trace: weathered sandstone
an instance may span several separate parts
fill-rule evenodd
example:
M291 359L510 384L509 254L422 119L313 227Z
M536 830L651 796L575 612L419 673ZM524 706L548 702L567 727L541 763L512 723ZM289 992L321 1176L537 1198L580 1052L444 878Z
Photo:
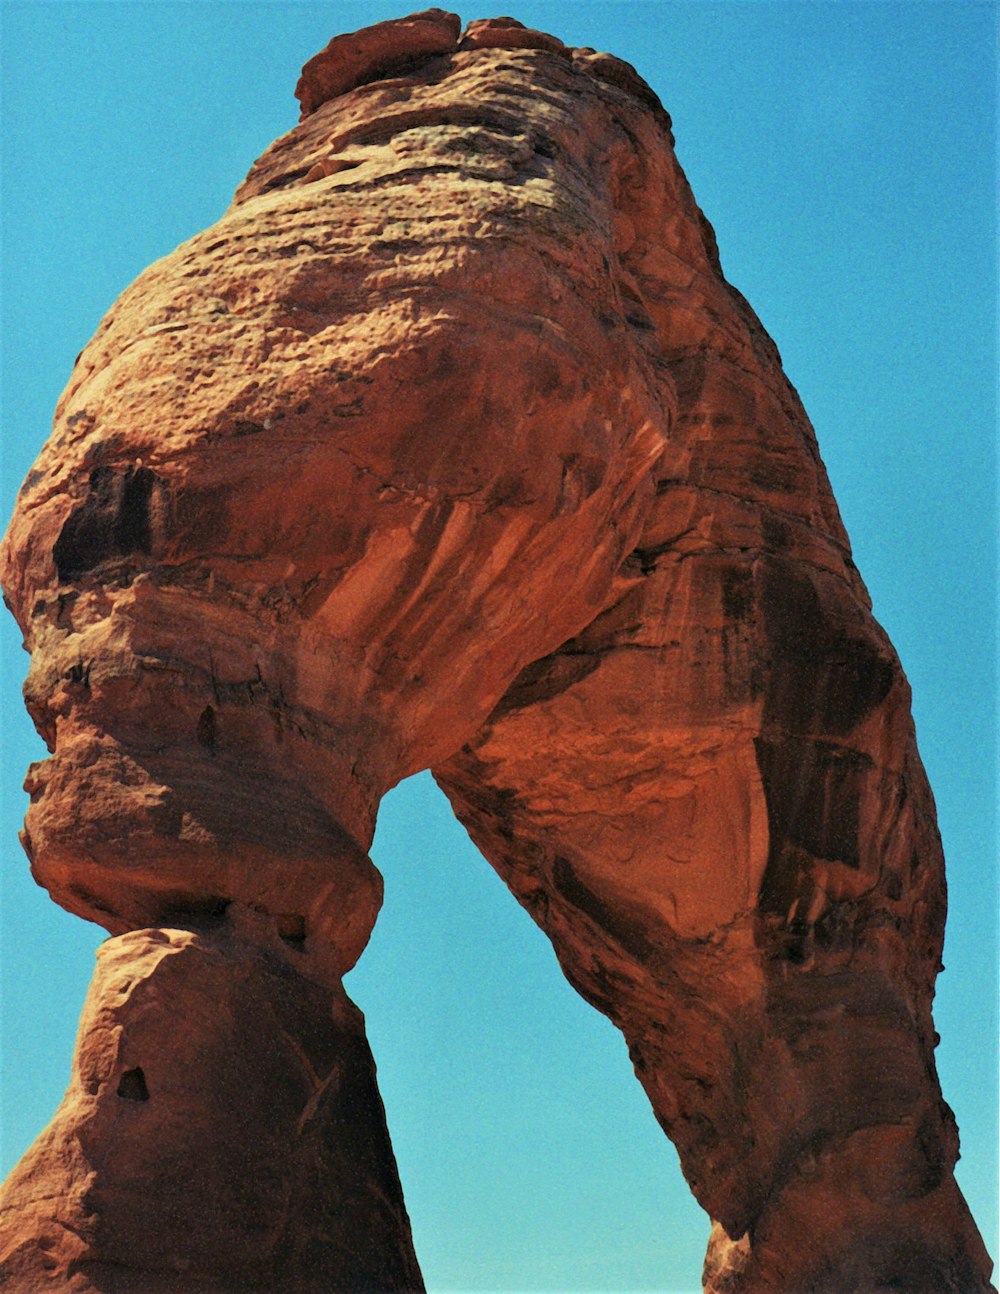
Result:
M7 1184L0 1219L0 1270L13 1294L225 1294L422 1288L362 1022L340 982L366 946L381 900L381 879L367 856L379 799L401 777L430 766L478 845L551 940L570 982L623 1030L639 1078L713 1227L704 1287L715 1294L987 1291L990 1263L952 1175L958 1136L936 1081L931 1005L947 904L933 802L915 746L906 681L856 570L809 422L761 323L722 275L714 238L674 157L668 116L628 64L499 18L470 23L436 9L335 39L302 70L300 123L256 161L222 220L149 268L120 298L80 357L0 553L4 590L33 656L25 699L52 755L31 769L24 843L35 877L61 905L107 928L66 1100Z
M419 1289L421 1284L360 1014L341 991L334 994L289 969L287 948L257 913L232 913L217 929L136 931L107 941L98 952L98 965L81 1026L71 1085L53 1122L18 1166L6 1187L7 1207L21 1219L22 1236L5 1255L4 1274L11 1289L73 1288L109 1290L136 1289L159 1294L190 1287L202 1294L233 1290L355 1294L360 1289ZM53 1181L52 1162L59 1162L64 1178Z

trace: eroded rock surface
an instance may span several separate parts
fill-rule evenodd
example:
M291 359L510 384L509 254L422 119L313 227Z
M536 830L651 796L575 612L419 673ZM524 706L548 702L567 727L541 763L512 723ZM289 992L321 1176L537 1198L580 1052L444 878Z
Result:
M71 1084L53 1122L6 1183L5 1206L20 1219L22 1235L4 1256L5 1289L132 1289L161 1294L188 1287L202 1292L291 1290L310 1294L422 1288L360 1013L344 996L304 977L291 965L297 955L258 913L247 912L208 930L138 930L103 943L81 1025Z
M716 1221L704 1276L707 1291L986 1291L990 1264L952 1175L958 1139L934 1072L931 1002L946 913L943 866L932 801L915 747L906 682L857 574L809 423L761 324L721 273L714 239L674 158L668 116L629 65L500 18L471 23L434 9L334 40L302 70L302 121L258 159L222 220L150 268L121 296L80 358L2 548L3 587L33 656L26 701L53 754L31 770L24 848L54 900L108 928L68 1097L5 1190L0 1267L13 1294L421 1288L361 1020L339 983L365 947L381 901L381 880L367 857L378 799L403 776L431 766L481 849L552 940L569 980L624 1031L638 1075L700 1201ZM169 1022L180 1012L195 1022L176 1046Z

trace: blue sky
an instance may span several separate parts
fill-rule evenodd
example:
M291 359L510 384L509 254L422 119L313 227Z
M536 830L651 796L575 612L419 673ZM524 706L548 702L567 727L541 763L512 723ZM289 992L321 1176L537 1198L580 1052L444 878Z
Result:
M724 269L771 331L813 420L860 568L913 686L918 738L936 796L949 867L951 913L937 1009L941 1079L963 1134L959 1180L996 1255L997 965L996 782L996 367L995 6L951 0L886 3L527 0L511 12L569 42L609 49L637 65L673 115L680 159L719 238ZM634 1079L619 1035L564 984L548 945L472 847L425 775L392 792L381 811L374 855L387 879L386 909L349 987L366 1013L419 1253L431 1291L697 1291L707 1228ZM300 65L336 33L405 12L405 6L372 3L4 1L3 18L3 520L42 440L75 356L115 297L147 264L220 216L253 159L298 118L292 91ZM12 620L2 622L4 738L0 833L3 1040L2 1171L9 1167L52 1113L65 1085L75 1027L100 931L60 911L31 881L17 842L24 765L41 754L17 695L26 664Z

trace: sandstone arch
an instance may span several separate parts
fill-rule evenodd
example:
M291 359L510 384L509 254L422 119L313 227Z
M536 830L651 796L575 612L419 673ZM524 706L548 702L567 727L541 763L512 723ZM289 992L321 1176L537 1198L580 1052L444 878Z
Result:
M27 842L37 872L59 901L120 935L106 950L77 1084L94 1099L72 1169L80 1182L113 1140L127 1149L57 1215L30 1202L29 1165L10 1189L21 1227L9 1270L33 1290L74 1265L98 1288L127 1288L117 1270L151 1222L133 1203L127 1146L149 1144L120 1088L198 1106L199 1083L229 1081L234 1111L248 1095L220 1060L258 1035L266 1091L290 1093L269 1136L298 1139L284 1166L295 1225L271 1219L267 1255L248 1247L246 1271L212 1269L213 1226L239 1238L235 1213L216 1215L172 1170L180 1143L210 1147L222 1182L259 1170L227 1159L225 1131L165 1118L155 1174L171 1221L134 1288L249 1288L251 1269L298 1288L415 1288L419 1283L375 1092L349 1103L368 1111L362 1169L338 1139L343 1103L369 1070L357 1019L337 987L375 920L380 884L364 855L378 796L404 773L431 763L478 841L552 938L574 983L624 1028L645 1086L719 1232L710 1257L709 1288L860 1288L894 1279L910 1289L984 1288L983 1256L951 1177L952 1133L933 1078L930 994L943 918L940 857L897 661L869 612L805 418L755 317L720 277L711 236L669 151L666 118L623 65L510 26L474 27L457 49L457 22L431 15L320 58L305 86L309 116L256 165L227 218L140 278L85 352L7 542L5 585L36 651L29 702L56 755L37 771ZM212 1062L150 1065L139 1047L147 1003L206 1000L229 1005L201 1040ZM830 1198L842 1205L804 1273L789 1267L788 1234ZM685 1055L676 1024L693 1011L720 1041L712 1057ZM518 373L503 362L504 343L538 337ZM32 1154L60 1156L71 1130L57 1123ZM314 1183L334 1168L349 1184L333 1202ZM465 406L456 399L455 373L477 375ZM426 196L448 185L449 220ZM678 634L671 610L698 609ZM614 758L629 743L628 786ZM854 1059L831 1086L831 1062Z

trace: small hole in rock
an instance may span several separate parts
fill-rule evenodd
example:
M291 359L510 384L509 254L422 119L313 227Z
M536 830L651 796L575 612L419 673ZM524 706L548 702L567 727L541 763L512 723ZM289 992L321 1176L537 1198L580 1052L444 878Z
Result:
M200 744L211 751L215 750L217 739L217 727L216 712L210 704L202 711L197 723L197 738Z
M121 1076L117 1091L118 1096L124 1099L134 1101L148 1101L149 1095L142 1067L135 1067L124 1072Z
M290 946L301 951L304 947L306 935L306 924L304 916L292 914L277 914L276 919L277 932L283 941Z
M70 667L65 676L69 682L80 686L86 689L89 689L90 664L82 661L78 661Z

